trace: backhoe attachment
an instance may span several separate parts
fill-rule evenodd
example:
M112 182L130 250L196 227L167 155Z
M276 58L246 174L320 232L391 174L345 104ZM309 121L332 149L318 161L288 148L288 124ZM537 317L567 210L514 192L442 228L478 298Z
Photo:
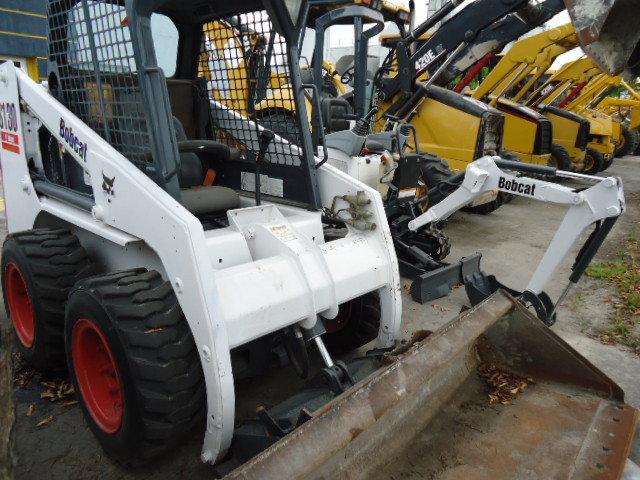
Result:
M555 314L558 304L563 301L570 288L577 283L620 216L626 207L621 179L613 177L603 178L561 171L554 168L509 161L487 156L473 162L467 168L463 180L457 190L408 224L409 229L414 231L427 225L444 220L457 211L488 192L498 191L541 201L570 206L549 246L524 291L520 292L507 288L493 277L478 273L464 277L464 284L471 303L475 305L499 289L504 289L521 300L523 304L532 307L540 319L549 326L555 323ZM564 259L569 255L572 247L589 227L594 229L576 256L567 287L555 305L544 290ZM588 188L578 190L543 180L514 175L515 171L550 177L569 178L594 184ZM438 278L430 278L434 283L438 283ZM441 272L434 272L437 277Z

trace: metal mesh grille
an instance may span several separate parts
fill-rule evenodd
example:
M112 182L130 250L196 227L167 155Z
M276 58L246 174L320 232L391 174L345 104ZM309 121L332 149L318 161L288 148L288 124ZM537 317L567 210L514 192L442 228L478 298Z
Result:
M149 160L150 140L139 86L130 33L127 25L125 7L106 2L90 0L51 0L48 5L49 25L49 51L51 60L58 64L58 80L57 95L62 103L132 162L138 165Z
M271 130L280 137L270 144L265 161L286 166L300 166L302 162L301 134L295 114L296 106L290 80L285 39L275 32L266 12L260 11L228 17L207 23L203 27L203 37L199 65L199 76L206 80L209 94L213 101L212 114L216 129L216 139L238 147L251 157L257 153L258 145L256 141L260 125Z

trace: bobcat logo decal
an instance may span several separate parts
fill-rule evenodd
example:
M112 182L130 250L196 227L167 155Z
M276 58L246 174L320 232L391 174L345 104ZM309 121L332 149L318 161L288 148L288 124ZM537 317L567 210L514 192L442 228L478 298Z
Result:
M107 200L110 204L111 200L111 197L115 196L114 186L115 178L115 177L111 178L107 177L103 171L102 173L103 179L102 188L107 197Z

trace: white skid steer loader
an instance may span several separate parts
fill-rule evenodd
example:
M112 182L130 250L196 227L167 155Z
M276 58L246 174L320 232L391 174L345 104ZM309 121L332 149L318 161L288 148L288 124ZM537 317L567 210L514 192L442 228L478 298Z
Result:
M22 354L37 367L50 370L66 362L88 424L108 456L131 466L164 454L197 425L206 425L201 459L213 463L227 458L232 478L362 478L383 473L399 459L402 469L421 457L423 473L469 479L478 470L483 478L621 478L636 426L637 411L625 404L622 390L561 340L507 292L499 291L440 331L402 350L393 350L399 337L401 301L397 260L379 192L314 157L296 46L309 8L306 1L241 0L230 4L198 0L50 0L48 4L50 72L46 89L9 64L0 65L0 156L9 234L2 249L2 283L5 302ZM302 390L280 405L259 411L256 421L234 425L234 380L245 370L255 373L276 337L284 344L292 364L308 371L307 344L315 344L326 366ZM513 406L487 406L475 369L488 368L534 381ZM273 99L295 103L294 114L265 130L258 111L244 117L233 109L234 101L263 102ZM233 66L220 59L213 79L224 96L211 99L197 64L213 40L236 55ZM269 40L244 49L242 39L204 37L212 21L227 21L245 32L256 31ZM376 339L375 350L346 364L332 359L323 338L354 347ZM267 91L238 92L234 76L225 74L244 61L251 79L272 74ZM330 241L323 230L323 211L340 211L348 234ZM500 454L509 462L492 462Z

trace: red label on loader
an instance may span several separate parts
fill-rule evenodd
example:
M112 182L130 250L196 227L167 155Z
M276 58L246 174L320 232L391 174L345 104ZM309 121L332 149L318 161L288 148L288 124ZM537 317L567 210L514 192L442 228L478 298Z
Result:
M8 151L18 154L20 153L20 148L19 143L20 139L18 135L13 133L6 132L2 131L0 135L1 143L2 148Z

